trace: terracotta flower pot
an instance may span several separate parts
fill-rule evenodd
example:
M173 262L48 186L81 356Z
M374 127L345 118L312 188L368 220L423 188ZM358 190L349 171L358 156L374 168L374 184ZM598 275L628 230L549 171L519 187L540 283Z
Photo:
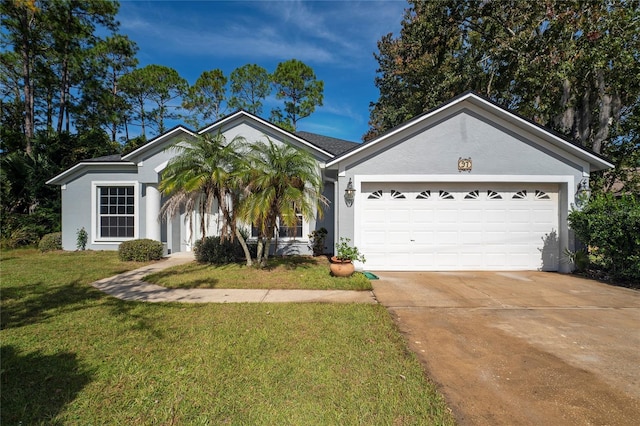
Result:
M355 271L355 267L350 260L341 260L333 256L331 259L330 269L333 276L342 277L348 277L352 275Z

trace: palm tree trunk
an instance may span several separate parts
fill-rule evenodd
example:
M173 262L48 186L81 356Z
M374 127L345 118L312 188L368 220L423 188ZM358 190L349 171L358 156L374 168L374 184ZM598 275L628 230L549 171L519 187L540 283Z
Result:
M238 228L236 226L235 233L236 237L238 240L243 250L246 260L246 266L250 268L253 264L250 252L249 251L246 241Z
M270 250L271 238L267 238L265 242L263 250L262 257L259 261L260 268L266 268Z
M262 262L263 253L264 251L264 242L263 240L260 236L258 239L257 246L257 250L256 263L260 266Z

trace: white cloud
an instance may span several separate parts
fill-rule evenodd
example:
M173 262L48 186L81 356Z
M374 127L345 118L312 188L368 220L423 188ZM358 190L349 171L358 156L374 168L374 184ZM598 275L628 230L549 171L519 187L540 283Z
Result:
M194 9L184 8L184 13L176 6L180 3L157 3L154 9L136 7L138 3L124 3L120 17L123 30L132 33L134 40L145 38L159 49L172 53L219 57L249 57L279 59L294 57L304 61L320 64L333 64L343 67L358 67L357 63L364 60L369 61L375 48L375 42L383 35L398 28L403 2L312 2L290 1L286 2L237 2L235 7L217 15L215 10L198 16L198 1ZM167 16L173 10L174 16Z

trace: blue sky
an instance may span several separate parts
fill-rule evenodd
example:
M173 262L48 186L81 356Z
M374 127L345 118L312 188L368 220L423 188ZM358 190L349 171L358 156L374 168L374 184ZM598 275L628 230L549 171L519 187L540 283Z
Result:
M192 85L203 71L219 68L228 76L236 68L249 63L255 63L272 72L279 62L294 58L302 61L313 68L318 79L325 81L324 105L309 117L299 121L297 129L359 142L368 128L369 103L378 99L378 91L374 84L377 65L372 53L377 52L377 41L389 32L397 35L407 2L402 1L195 1L121 0L118 18L121 24L120 32L129 36L139 47L138 57L141 67L150 64L159 64L175 68ZM267 119L271 109L281 104L274 98L266 100L263 114Z

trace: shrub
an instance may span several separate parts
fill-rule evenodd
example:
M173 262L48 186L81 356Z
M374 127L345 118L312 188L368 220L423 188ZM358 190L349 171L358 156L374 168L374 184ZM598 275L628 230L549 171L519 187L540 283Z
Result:
M318 256L324 254L326 250L325 242L328 232L326 228L322 227L320 229L312 231L309 235L310 243L311 243L310 247L312 250L314 256Z
M131 240L121 243L119 247L119 258L123 261L148 261L161 259L163 255L163 245L158 241L147 239L139 239L135 240Z
M38 247L40 251L45 252L47 251L62 250L62 236L61 232L56 232L54 233L50 233L43 236L40 241Z
M225 264L232 263L244 258L244 253L241 246L237 240L232 241L226 240L222 241L219 237L212 236L195 242L194 249L195 260L201 263L218 264Z
M589 248L589 252L592 256L592 263L609 273L612 278L634 282L640 281L640 202L633 196L614 197L610 194L594 196L581 211L572 211L569 215L569 222L577 237Z
M40 240L39 236L37 232L28 227L21 227L12 231L2 240L2 244L3 248L12 249L18 248L18 247L34 245Z

